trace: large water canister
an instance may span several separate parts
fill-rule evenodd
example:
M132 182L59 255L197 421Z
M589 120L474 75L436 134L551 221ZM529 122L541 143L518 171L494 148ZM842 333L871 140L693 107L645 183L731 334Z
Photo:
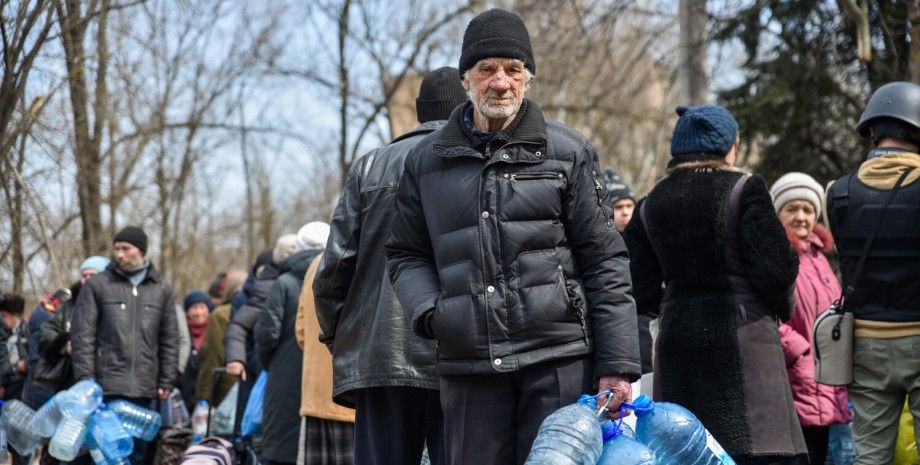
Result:
M637 417L637 439L653 451L656 456L658 465L736 465L733 460L691 412L676 404L661 402L653 402L647 395L641 395L630 405Z
M601 426L595 411L589 403L580 400L579 402L559 409L544 420L539 429L525 465L596 465L603 447Z
M597 465L656 465L656 458L654 453L647 447L635 439L635 434L625 423L610 421L606 421L602 426L604 445L602 454Z
M2 414L0 414L0 426L6 431L8 444L19 453L23 455L31 454L37 446L41 438L31 427L31 422L35 412L25 404L18 400L10 400L5 402L0 401L0 405L2 405Z

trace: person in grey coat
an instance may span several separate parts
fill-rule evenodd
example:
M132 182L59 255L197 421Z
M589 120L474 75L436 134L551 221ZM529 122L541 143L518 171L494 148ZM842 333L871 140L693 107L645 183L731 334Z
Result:
M260 315L254 330L255 348L262 366L269 373L266 384L263 410L262 457L265 465L294 464L297 460L299 441L300 418L298 407L301 396L301 376L303 352L298 345L295 336L295 325L300 293L306 272L315 256L320 253L328 235L328 224L315 222L304 226L299 233L295 252L279 263L279 276L271 288L264 310ZM321 240L308 240L308 235L300 233L313 224L322 231Z
M121 398L149 408L155 395L165 400L178 380L178 358L179 340L174 297L171 288L146 257L147 247L147 235L141 228L128 226L117 233L113 240L114 263L85 283L75 306L71 323L72 365L76 380L94 378L103 389L105 399ZM132 457L132 464L142 460L146 452L146 444L135 440L135 451Z

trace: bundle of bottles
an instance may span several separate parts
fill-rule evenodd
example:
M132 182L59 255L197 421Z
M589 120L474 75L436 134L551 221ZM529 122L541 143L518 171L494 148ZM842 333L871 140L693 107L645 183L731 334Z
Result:
M584 395L577 403L562 408L548 417L541 425L525 465L736 465L731 458L692 413L677 404L652 401L647 395L640 396L631 404L624 404L621 415L628 409L634 411L637 417L635 432L620 420L608 420L606 408L597 409L595 397Z
M159 413L124 400L114 400L107 404L102 404L103 394L102 388L92 380L82 380L66 390L58 392L36 412L18 400L3 402L0 417L0 428L5 431L8 444L22 455L31 454L45 438L49 438L48 451L51 456L65 462L73 461L83 446L87 449L97 465L131 465L127 458L133 452L133 438L140 438L147 442L153 440L159 431L162 421Z

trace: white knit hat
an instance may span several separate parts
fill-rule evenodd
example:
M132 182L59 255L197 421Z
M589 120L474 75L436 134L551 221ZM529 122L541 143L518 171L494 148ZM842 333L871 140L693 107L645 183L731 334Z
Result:
M777 213L780 211L785 204L791 201L798 200L808 201L814 205L817 217L820 218L824 200L824 191L819 183L809 175L799 172L792 172L784 175L777 180L770 189L774 207Z
M310 222L301 227L298 231L297 236L297 251L324 249L326 245L330 231L330 227L327 223L321 222Z
M272 259L275 264L279 264L296 251L297 245L297 235L293 234L284 234L277 239L272 255Z

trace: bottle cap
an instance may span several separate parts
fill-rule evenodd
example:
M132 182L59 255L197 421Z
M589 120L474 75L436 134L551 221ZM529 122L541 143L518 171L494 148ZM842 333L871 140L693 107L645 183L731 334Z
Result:
M610 420L601 423L602 436L604 443L618 436L623 434L623 430L617 422Z
M626 406L626 408L634 411L637 417L642 417L646 415L651 412L654 408L655 403L648 395L642 394L637 398L629 405Z

